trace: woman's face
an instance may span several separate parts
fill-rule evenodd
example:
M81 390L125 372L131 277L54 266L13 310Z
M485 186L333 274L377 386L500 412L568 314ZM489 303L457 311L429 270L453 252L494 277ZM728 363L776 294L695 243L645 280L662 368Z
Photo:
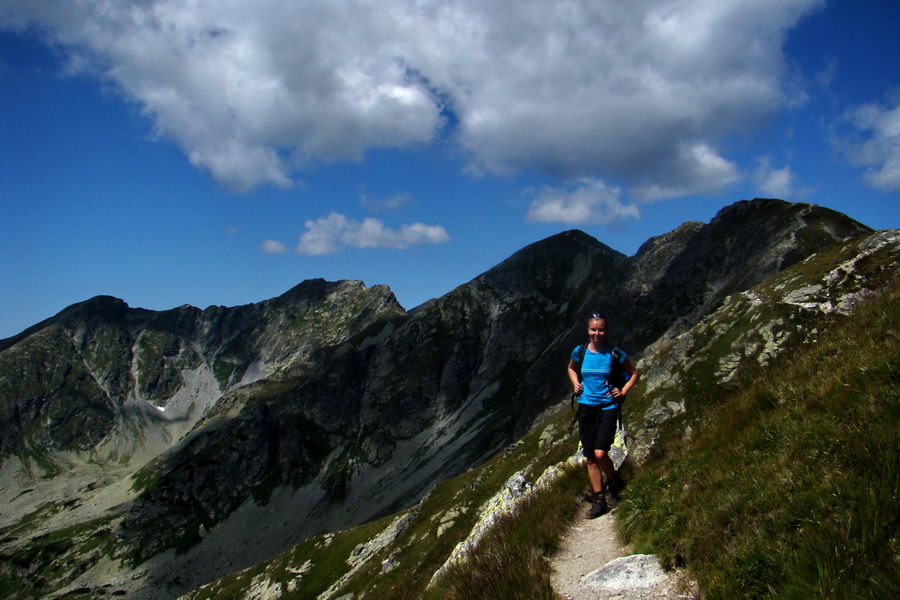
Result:
M604 319L591 319L588 324L588 334L590 341L594 343L597 346L602 346L606 344L607 327Z

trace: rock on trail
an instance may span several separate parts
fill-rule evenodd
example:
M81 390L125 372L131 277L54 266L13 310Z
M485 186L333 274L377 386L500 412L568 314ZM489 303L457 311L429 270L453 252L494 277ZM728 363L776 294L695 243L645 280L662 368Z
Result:
M635 554L616 535L614 515L609 513L596 519L577 521L563 539L560 551L552 560L553 573L552 578L554 588L565 600L695 600L699 598L698 586L681 571L665 572L654 555ZM585 503L583 509L587 510L589 504Z

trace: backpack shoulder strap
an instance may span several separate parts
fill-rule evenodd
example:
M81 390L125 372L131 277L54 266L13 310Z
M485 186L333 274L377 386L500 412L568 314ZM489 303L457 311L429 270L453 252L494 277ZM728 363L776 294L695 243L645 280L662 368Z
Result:
M578 371L579 383L583 380L581 373L581 369L582 369L588 345L584 344L579 347L579 367Z
M579 345L578 352L579 359L578 364L578 379L579 383L583 381L583 378L581 374L581 370L584 360L587 349L587 344ZM570 400L570 405L573 410L575 410L576 397L576 393L573 393ZM579 417L576 411L575 420Z

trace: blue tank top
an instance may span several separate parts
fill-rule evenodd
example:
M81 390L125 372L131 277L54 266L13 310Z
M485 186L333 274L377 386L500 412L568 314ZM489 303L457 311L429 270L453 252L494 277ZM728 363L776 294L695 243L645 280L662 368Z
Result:
M608 380L612 370L612 350L613 346L609 344L599 352L591 352L589 348L585 353L584 364L581 368L582 381L584 388L578 399L579 404L598 406L605 410L617 409L617 403L611 393L611 386ZM573 350L571 358L578 365L580 345ZM628 355L623 350L620 354L620 364L623 364Z

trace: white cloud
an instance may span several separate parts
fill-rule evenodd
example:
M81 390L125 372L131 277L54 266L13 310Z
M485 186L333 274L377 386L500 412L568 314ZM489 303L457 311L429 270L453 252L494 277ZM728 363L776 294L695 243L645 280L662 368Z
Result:
M260 247L265 253L270 254L283 254L287 252L288 248L284 244L279 241L275 240L267 239L262 243Z
M896 98L893 107L876 104L870 104L859 106L848 112L847 119L854 130L852 138L838 142L852 163L865 168L863 176L866 183L875 188L889 192L900 190L900 98Z
M645 182L637 184L632 195L637 201L648 202L689 195L715 192L740 180L741 176L737 166L723 157L707 144L678 144L672 157L666 160L663 168L669 169L656 176L647 178Z
M777 170L767 165L764 167L760 167L756 177L757 187L762 191L764 196L776 198L789 198L792 194L794 176L789 166Z
M159 134L178 143L192 162L238 191L262 184L290 186L300 167L314 161L360 160L369 148L398 148L430 143L452 121L451 137L467 154L474 170L505 173L527 168L565 178L604 177L637 186L646 199L720 188L735 177L729 160L714 151L720 139L746 130L789 104L782 47L785 31L825 0L493 0L303 0L138 0L100 3L47 0L0 0L0 27L41 31L70 54L72 65L88 68L115 84L152 119Z
M770 157L760 157L757 161L757 167L753 177L754 183L762 196L790 200L809 195L813 189L803 187L797 188L796 183L796 176L790 166L787 166L777 169L772 166Z
M415 223L403 226L398 230L389 229L378 219L368 218L361 222L352 221L343 215L333 212L326 217L305 222L306 231L301 235L296 250L299 254L322 255L338 252L342 247L361 248L380 248L405 249L414 245L431 244L442 244L451 241L444 227Z
M526 217L528 221L563 223L573 225L594 224L609 225L626 218L638 218L640 214L637 206L624 204L621 199L621 189L612 187L597 179L581 179L564 188L556 188L545 186L536 193Z

